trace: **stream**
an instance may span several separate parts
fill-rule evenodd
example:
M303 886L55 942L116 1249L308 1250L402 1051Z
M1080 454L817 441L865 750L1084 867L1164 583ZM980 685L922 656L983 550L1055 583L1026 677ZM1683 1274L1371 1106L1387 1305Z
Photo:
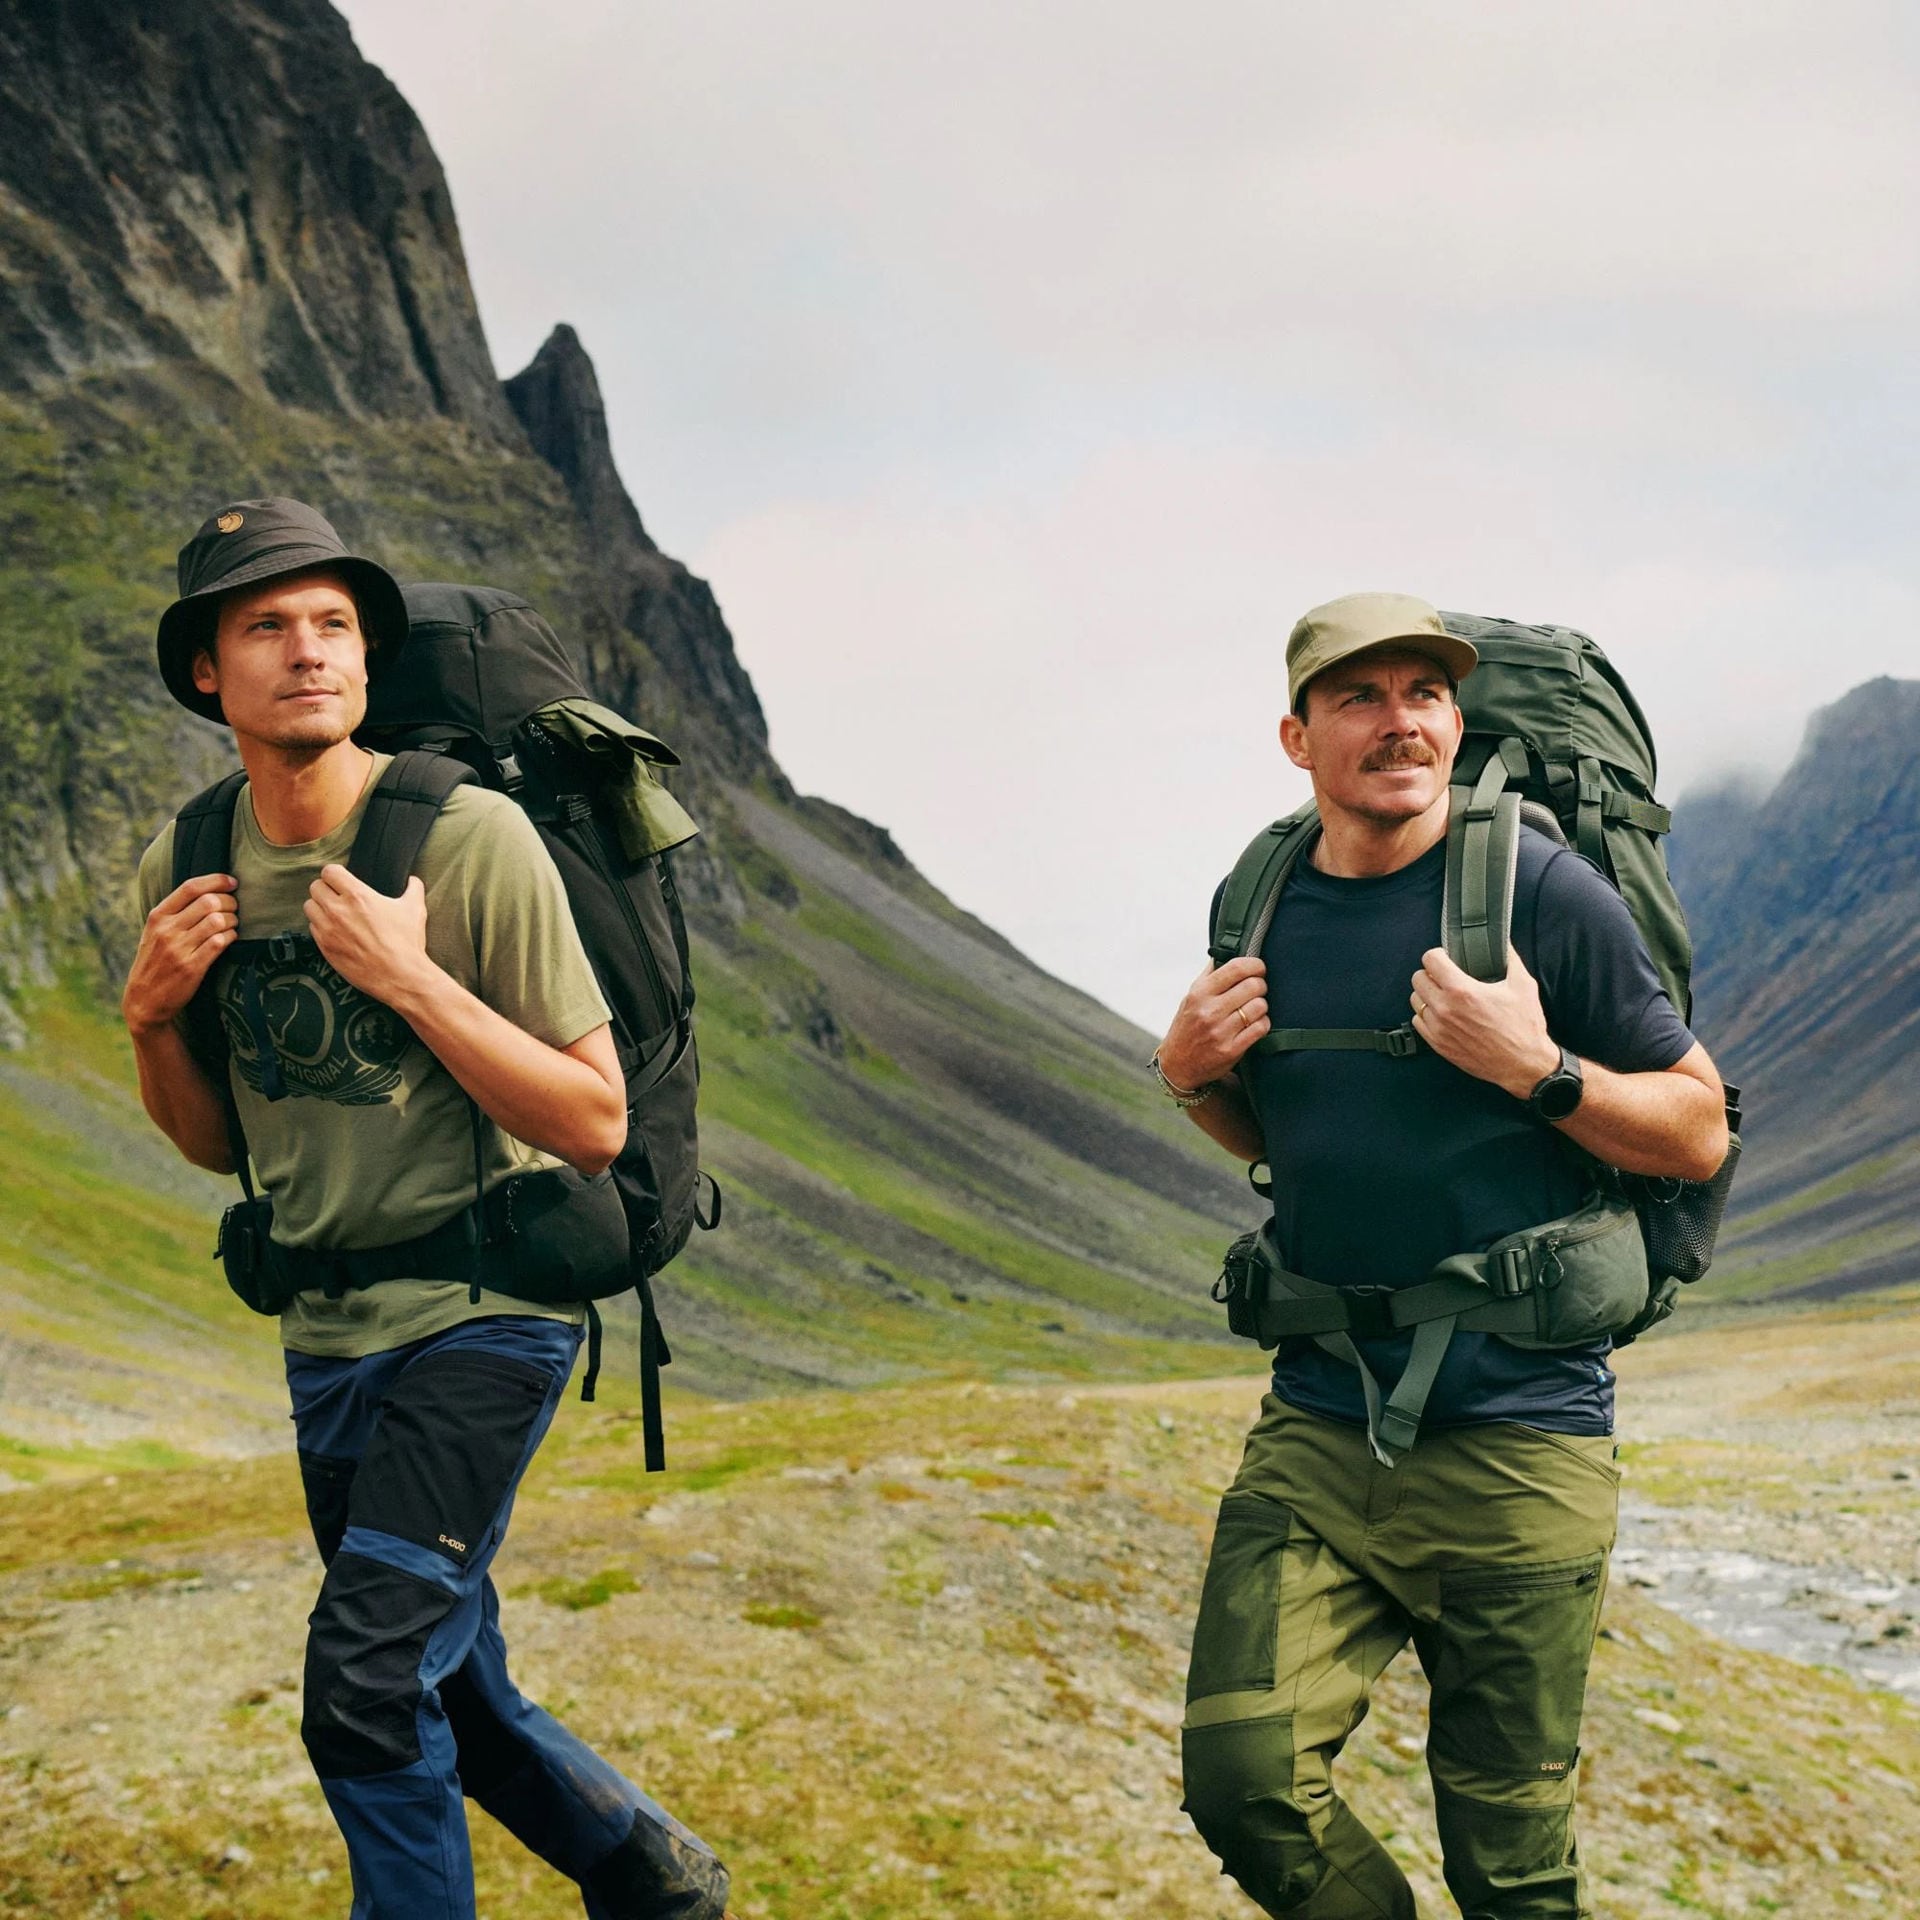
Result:
M1727 1641L1812 1664L1833 1667L1920 1704L1920 1582L1846 1568L1801 1566L1737 1549L1686 1544L1689 1516L1684 1510L1623 1501L1612 1579Z

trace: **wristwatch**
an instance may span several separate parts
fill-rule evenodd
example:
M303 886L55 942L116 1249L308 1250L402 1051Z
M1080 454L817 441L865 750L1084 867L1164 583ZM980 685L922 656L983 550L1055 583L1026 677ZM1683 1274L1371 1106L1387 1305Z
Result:
M1570 1117L1579 1106L1584 1092L1583 1070L1579 1060L1567 1047L1561 1046L1559 1065L1533 1087L1527 1097L1527 1104L1532 1112L1549 1123L1557 1123Z

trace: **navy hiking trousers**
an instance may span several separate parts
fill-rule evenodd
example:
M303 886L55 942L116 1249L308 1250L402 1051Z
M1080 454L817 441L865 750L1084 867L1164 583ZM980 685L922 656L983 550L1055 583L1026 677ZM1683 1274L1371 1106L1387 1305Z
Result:
M474 1920L475 1898L463 1795L473 1799L533 1851L579 1884L588 1920L723 1920L729 1876L709 1848L512 1684L489 1569L504 1536L519 1480L546 1432L578 1351L579 1330L559 1320L503 1316L472 1320L410 1345L355 1360L285 1354L308 1513L326 1572L310 1622L304 1682L302 1738L350 1854L354 1920Z

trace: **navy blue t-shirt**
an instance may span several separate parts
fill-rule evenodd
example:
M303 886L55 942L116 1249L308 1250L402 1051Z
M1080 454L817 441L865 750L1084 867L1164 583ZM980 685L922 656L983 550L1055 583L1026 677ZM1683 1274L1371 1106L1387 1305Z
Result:
M1402 1287L1422 1280L1439 1261L1576 1210L1587 1186L1573 1146L1511 1095L1424 1050L1410 1059L1358 1052L1302 1052L1256 1057L1250 1088L1273 1172L1276 1239L1288 1268L1320 1282ZM1539 984L1551 1035L1579 1056L1621 1072L1669 1069L1695 1044L1661 984L1627 907L1610 882L1583 858L1527 827L1520 836L1511 940ZM1410 1019L1412 976L1440 939L1445 843L1393 874L1357 879L1330 877L1302 861L1287 884L1263 950L1274 1026L1394 1028ZM1512 1420L1570 1434L1612 1431L1613 1385L1608 1340L1548 1352L1522 1351L1487 1333L1456 1332L1426 1406L1429 1426ZM1273 1375L1279 1397L1315 1414L1361 1424L1366 1416L1358 1374L1305 1338L1282 1342ZM1357 1343L1385 1393L1400 1378L1412 1335Z

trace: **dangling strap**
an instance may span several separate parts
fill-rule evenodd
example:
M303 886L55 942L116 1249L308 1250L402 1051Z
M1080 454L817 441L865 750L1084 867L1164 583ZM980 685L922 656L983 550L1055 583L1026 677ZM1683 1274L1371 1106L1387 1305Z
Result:
M288 1094L274 1038L266 1018L260 983L260 970L257 960L249 960L239 968L239 993L241 1008L256 1050L260 1073L260 1093L268 1102L277 1102Z
M664 1438L660 1370L672 1360L658 1316L649 1277L638 1283L641 1310L640 1365L645 1471L663 1471L665 1467Z
M587 1361L580 1398L583 1403L592 1403L595 1399L602 1354L602 1321L595 1303L590 1300L585 1303L587 1331Z
M1415 1326L1407 1362L1390 1396L1383 1400L1379 1384L1351 1338L1342 1332L1315 1336L1315 1344L1358 1372L1366 1411L1369 1448L1381 1465L1393 1469L1413 1446L1430 1393L1455 1332L1457 1315L1421 1322Z

